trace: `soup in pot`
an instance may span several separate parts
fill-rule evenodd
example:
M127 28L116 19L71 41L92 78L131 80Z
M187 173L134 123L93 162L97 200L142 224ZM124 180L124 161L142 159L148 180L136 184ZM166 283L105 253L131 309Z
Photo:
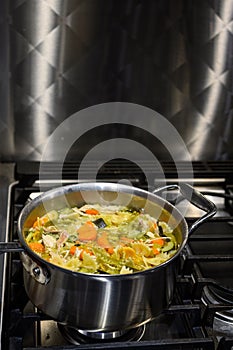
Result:
M80 207L66 207L59 210L52 210L41 217L38 217L32 226L24 231L24 237L29 247L42 258L56 265L76 272L96 274L129 274L149 269L161 264L173 256L179 247L173 231L166 222L157 220L149 214L143 213L143 211L122 206L110 205L106 206L98 204L91 205L87 204Z

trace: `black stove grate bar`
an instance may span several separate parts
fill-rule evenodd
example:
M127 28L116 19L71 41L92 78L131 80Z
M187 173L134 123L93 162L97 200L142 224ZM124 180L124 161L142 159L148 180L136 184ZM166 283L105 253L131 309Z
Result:
M207 262L205 263L212 262L226 262L233 261L233 257L232 253L231 255L200 255L196 254L194 255L190 253L189 255L185 256L185 260L183 261L182 270L182 276L184 276L191 273L192 270L195 263L200 263ZM207 278L206 280L205 278L205 282L208 282Z
M186 261L184 262L189 262L193 263L198 262L210 262L227 261L233 261L233 256L232 254L230 255L190 255L186 257Z
M151 350L155 349L162 350L169 350L167 349L177 350L215 350L214 341L212 338L205 339L201 338L192 339L187 338L183 339L174 339L170 340L163 339L155 341L151 341L135 342L136 341L120 343L119 342L109 343L105 343L104 349L110 350L119 349L130 349ZM66 345L61 347L53 346L49 348L51 350L76 350L103 349L103 344L87 344L83 345ZM11 339L11 345L10 350L19 350L21 342L17 337ZM48 350L49 347L39 346L37 347L32 347L22 348L22 350ZM216 350L221 350L220 348Z
M179 166L179 173L182 173L182 177L193 175L198 178L228 177L232 180L233 168L233 161L221 162L208 161L204 162L192 162L191 170L189 162L182 161L176 163L169 161L161 161L160 164L167 177L177 177L177 169ZM112 176L114 173L115 177L125 175L134 174L135 178L143 172L137 164L124 159L114 159L100 167L101 176ZM21 180L30 177L30 181L37 178L40 170L40 162L29 162L23 161L17 163L15 167L15 176L16 180ZM78 170L81 162L67 162L62 164L63 174L63 178L68 179L77 178ZM61 169L61 163L57 162L50 162L46 163L43 163L43 174L46 179L54 179L59 169ZM154 162L146 161L139 162L147 172L147 173L155 175L161 175L160 170L156 169L153 163ZM94 174L101 164L98 160L93 162L85 163L85 171L87 175Z
M233 344L233 338L223 337L219 339L217 345L212 338L204 339L196 339L190 343L190 339L161 340L155 341L148 341L141 343L132 342L127 344L127 346L123 346L119 343L111 343L105 344L104 349L110 350L126 348L129 349L152 350L150 349L161 350L169 349L176 350L190 350L188 349L197 350L232 350ZM47 350L47 347L30 347L24 348L22 345L22 339L19 337L14 337L10 339L10 346L9 350L20 350L18 349L27 350ZM52 349L56 350L77 350L77 346L71 345L65 346L57 346ZM91 349L103 349L103 344L92 344ZM80 350L85 350L90 349L90 343L89 345L79 345L78 348Z

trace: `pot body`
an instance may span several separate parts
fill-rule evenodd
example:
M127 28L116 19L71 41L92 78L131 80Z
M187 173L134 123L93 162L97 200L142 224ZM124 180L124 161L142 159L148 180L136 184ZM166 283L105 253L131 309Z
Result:
M175 282L177 262L173 262L161 268L146 274L141 273L136 275L132 278L122 278L122 276L112 278L104 277L95 277L82 274L74 275L65 272L60 269L50 269L50 279L48 284L42 284L39 282L24 269L24 282L26 291L31 301L43 312L59 322L70 325L89 332L94 331L115 331L124 330L135 327L151 320L169 305L172 300Z
M50 191L39 197L24 208L20 216L18 226L20 240L25 249L21 256L24 267L24 282L26 291L31 301L43 312L59 322L73 326L77 328L91 332L110 332L129 329L140 325L149 321L155 317L171 303L174 291L180 253L186 242L188 235L188 229L187 224L180 213L169 203L156 195L128 186L112 184L100 184L96 183L68 186ZM29 249L24 240L23 231L32 224L36 217L51 209L58 209L66 205L81 205L86 202L91 203L101 202L105 200L119 204L126 204L133 207L142 208L151 215L161 220L167 221L174 226L174 232L180 247L176 254L168 261L152 269L136 273L124 275L98 275L73 272L51 264L42 259Z

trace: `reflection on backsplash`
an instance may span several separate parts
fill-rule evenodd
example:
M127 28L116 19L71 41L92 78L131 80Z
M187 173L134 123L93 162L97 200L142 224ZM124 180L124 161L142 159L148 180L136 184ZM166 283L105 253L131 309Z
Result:
M183 138L193 160L223 160L233 158L232 89L232 38L233 0L218 0L213 2L205 0L179 0L137 1L121 0L101 0L97 2L77 0L65 0L61 2L28 0L17 1L5 0L0 3L0 26L4 37L0 44L0 61L2 68L0 74L0 92L2 103L0 107L0 160L26 159L31 160L40 160L47 139L60 123L75 112L96 104L115 101L130 102L149 107L165 116L174 126ZM164 147L148 134L134 128L118 127L112 125L96 129L79 139L68 156L72 159L82 158L91 147L107 138L126 137L139 141L149 148L161 159L168 159L169 155Z

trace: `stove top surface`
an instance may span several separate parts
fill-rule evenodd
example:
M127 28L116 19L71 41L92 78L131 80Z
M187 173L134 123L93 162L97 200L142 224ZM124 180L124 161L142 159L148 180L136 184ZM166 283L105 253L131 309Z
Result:
M216 164L198 163L193 166L197 173L194 182L195 188L206 194L209 199L216 203L218 210L216 216L200 227L190 237L187 245L180 257L181 263L181 270L177 278L176 290L171 306L155 319L131 334L110 339L90 339L84 335L77 335L76 330L67 330L32 305L25 292L23 283L22 268L18 253L0 255L1 262L0 277L1 305L1 341L4 349L76 349L99 348L110 349L122 348L161 349L232 349L233 345L233 281L233 233L232 198L226 198L226 194L231 196L233 181L232 177L233 169L233 163ZM1 222L2 226L1 241L17 241L17 230L16 226L19 213L29 198L33 199L41 190L41 186L45 190L58 185L55 174L56 164L48 165L46 175L43 179L43 185L39 184L38 173L38 164L30 164L21 163L13 166L13 177L9 168L4 176L0 176L0 198L3 205L2 210ZM123 176L131 180L134 186L148 189L143 176L133 165L122 176L121 167L125 168L125 162L106 165L99 177L107 181L116 181ZM64 168L64 184L76 182L75 176L78 165L68 163ZM190 225L202 212L190 205L186 214L186 219ZM175 170L170 164L166 164L168 184L175 182ZM187 206L187 201L181 200L177 206ZM156 172L151 172L156 184ZM90 181L91 175L92 164L88 177ZM71 341L70 336L76 338Z

